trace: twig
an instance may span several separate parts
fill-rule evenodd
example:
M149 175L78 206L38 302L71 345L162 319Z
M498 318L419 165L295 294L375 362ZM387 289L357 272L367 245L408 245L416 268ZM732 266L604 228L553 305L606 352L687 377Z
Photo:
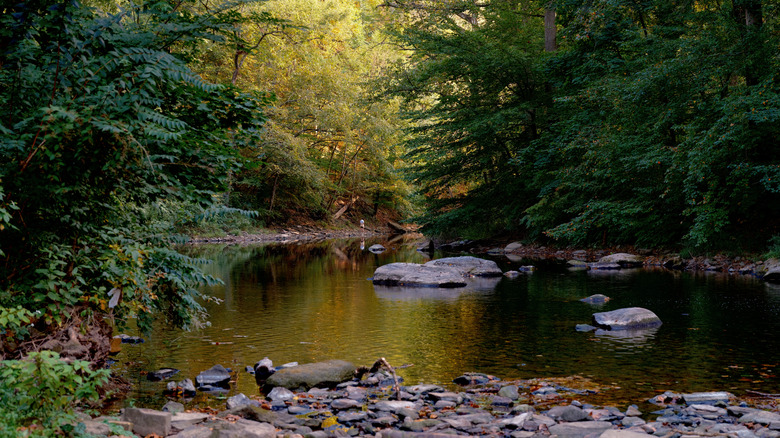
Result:
M394 383L393 388L395 391L397 400L401 400L400 388L399 385L397 375L394 368L390 365L384 357L380 357L373 365L370 369L369 369L364 366L359 367L355 372L355 376L360 380L364 374L369 373L375 373L382 368L387 369L392 375ZM407 364L402 367L408 366Z

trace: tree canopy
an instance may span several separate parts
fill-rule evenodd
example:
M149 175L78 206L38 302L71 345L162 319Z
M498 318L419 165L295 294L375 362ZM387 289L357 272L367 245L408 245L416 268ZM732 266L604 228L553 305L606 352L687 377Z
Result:
M635 2L564 0L550 3L530 1L498 2L392 3L410 16L408 27L397 32L397 38L413 54L388 83L390 92L408 97L405 108L416 132L408 143L413 177L427 197L427 215L421 218L426 229L439 233L470 233L478 237L504 230L523 233L531 239L553 240L565 244L592 245L624 244L725 249L761 249L778 228L778 113L778 8L773 2L754 0L673 2L665 0ZM557 50L544 52L544 16L552 8L557 16ZM493 227L471 227L486 221Z

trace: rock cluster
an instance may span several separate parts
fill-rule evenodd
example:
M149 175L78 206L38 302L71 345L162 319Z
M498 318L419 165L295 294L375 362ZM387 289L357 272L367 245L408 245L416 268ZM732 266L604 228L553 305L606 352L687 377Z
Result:
M586 403L587 396L598 390L576 389L557 384L553 380L501 381L492 376L474 373L466 374L455 380L470 385L457 392L435 385L420 384L400 387L397 393L393 390L393 380L388 372L379 371L360 380L356 378L340 384L332 389L316 388L295 392L279 387L262 398L253 399L242 394L227 399L227 410L215 414L184 412L181 404L170 401L162 411L132 408L125 409L121 420L101 418L86 421L87 429L96 436L108 436L108 422L123 427L137 435L174 436L178 438L235 437L326 437L363 436L409 438L445 438L455 435L509 437L633 438L645 436L685 437L716 436L771 438L780 437L780 414L736 404L734 397L727 393L663 394L650 399L660 410L644 415L635 404L624 410L613 407L597 407Z

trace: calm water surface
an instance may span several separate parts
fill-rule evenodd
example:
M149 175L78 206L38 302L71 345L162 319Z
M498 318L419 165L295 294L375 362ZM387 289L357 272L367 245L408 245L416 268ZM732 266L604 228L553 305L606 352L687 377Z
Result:
M748 277L641 270L600 273L568 271L557 265L541 265L538 271L518 278L483 281L463 289L403 289L375 286L368 280L377 266L397 261L424 262L427 258L415 250L415 244L381 242L392 249L378 256L361 248L361 240L282 245L232 246L205 245L192 248L191 253L214 261L205 268L225 283L207 291L223 303L208 305L211 327L195 332L183 332L160 325L142 345L125 345L114 369L134 383L134 392L126 403L157 408L163 404L164 382L147 382L143 372L169 366L182 370L176 379L191 378L216 363L240 371L232 393L258 394L253 377L242 370L267 355L276 364L342 359L366 366L383 356L393 365L414 364L398 372L409 383L425 382L449 385L452 379L467 371L489 372L504 379L579 375L616 388L607 392L612 401L638 402L664 390L687 391L729 390L739 395L748 389L771 393L780 393L780 288ZM574 325L591 321L591 313L635 306L649 308L664 322L658 329L622 337L575 332ZM577 300L599 292L613 299L599 308ZM496 260L505 271L526 263L497 256ZM217 406L225 401L201 394L195 402ZM365 248L378 241L365 241Z

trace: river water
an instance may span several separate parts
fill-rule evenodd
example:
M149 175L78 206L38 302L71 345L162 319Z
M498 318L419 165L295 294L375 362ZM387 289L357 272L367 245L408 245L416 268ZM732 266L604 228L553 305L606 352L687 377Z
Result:
M224 407L224 397L240 392L250 395L258 393L253 377L242 370L267 356L277 365L294 361L304 363L337 358L368 366L381 356L394 366L411 365L398 371L408 384L421 382L447 385L465 371L485 372L506 379L581 376L611 388L603 393L611 403L628 405L668 389L680 392L726 390L741 396L747 390L780 393L780 288L750 277L649 270L602 272L571 272L556 264L537 262L538 270L515 279L502 278L461 289L402 289L374 286L369 279L376 267L393 262L423 262L429 259L415 250L417 242L333 241L313 243L250 245L202 245L187 249L193 255L214 261L204 268L225 282L206 291L223 302L208 305L211 327L189 333L159 325L143 344L125 345L114 366L115 372L126 377L135 387L125 403L156 408L162 407L164 382L148 382L144 372L166 367L181 369L176 379L193 378L216 363L239 371L231 392L220 397L199 395L196 403ZM651 309L664 322L660 328L626 337L575 332L575 324L590 322L592 313L636 306ZM533 262L497 256L493 259L506 271ZM578 301L597 292L612 299L599 308ZM391 249L376 256L365 249L378 242Z

